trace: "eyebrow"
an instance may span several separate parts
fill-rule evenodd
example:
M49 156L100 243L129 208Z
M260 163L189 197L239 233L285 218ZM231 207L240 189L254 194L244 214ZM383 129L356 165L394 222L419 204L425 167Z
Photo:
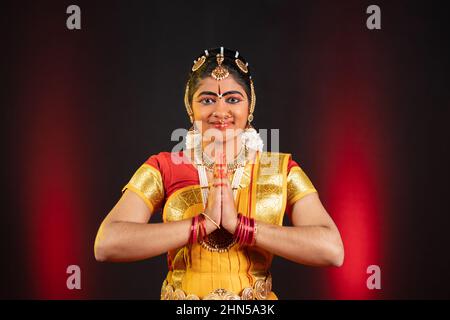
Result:
M217 97L220 96L216 93L211 91L203 91L197 96L199 97L205 95L212 95ZM222 94L222 97L232 94L238 94L242 96L244 98L243 94L241 92L234 90L230 91L228 91Z

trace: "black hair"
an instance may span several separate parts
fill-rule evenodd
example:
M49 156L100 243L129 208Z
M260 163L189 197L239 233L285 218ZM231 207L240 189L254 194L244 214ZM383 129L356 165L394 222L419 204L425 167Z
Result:
M192 105L192 101L194 93L198 89L200 81L210 76L212 71L217 67L217 60L216 55L221 52L219 48L207 49L208 55L207 57L205 51L197 57L205 56L206 60L200 68L195 71L191 71L188 78L187 85L189 85L188 98L190 104ZM236 59L236 51L225 48L223 49L224 58L222 65L228 69L230 76L243 87L247 95L249 103L251 99L251 88L250 83L251 79L250 70L245 74L237 65L235 61ZM246 61L239 52L237 59L241 60L246 65Z

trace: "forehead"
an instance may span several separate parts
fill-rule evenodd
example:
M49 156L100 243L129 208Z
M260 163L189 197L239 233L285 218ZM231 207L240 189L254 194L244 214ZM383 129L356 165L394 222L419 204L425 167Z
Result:
M234 80L234 79L231 75L226 78L219 81L216 80L211 77L207 77L207 78L201 80L198 87L197 92L206 91L218 92L220 86L220 91L223 92L235 90L239 91L243 93L244 93L244 90L240 84Z

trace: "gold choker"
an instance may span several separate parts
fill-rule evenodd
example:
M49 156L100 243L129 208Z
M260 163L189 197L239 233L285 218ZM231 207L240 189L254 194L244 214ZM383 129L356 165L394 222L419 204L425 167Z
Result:
M234 172L237 168L245 166L248 155L248 149L246 145L244 145L240 150L238 154L235 159L231 162L227 164L227 170L230 172ZM201 150L201 146L199 146L195 148L194 152L196 152L196 158L198 159L202 159L202 163L208 171L213 172L214 170L215 161L212 160L206 153Z

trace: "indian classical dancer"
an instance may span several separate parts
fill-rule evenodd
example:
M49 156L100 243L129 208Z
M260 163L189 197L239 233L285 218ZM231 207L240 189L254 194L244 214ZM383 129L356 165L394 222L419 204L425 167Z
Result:
M94 248L97 261L126 262L146 259L167 253L168 271L161 285L161 299L168 300L214 299L219 300L253 300L278 299L274 292L270 269L273 256L277 255L300 264L312 266L341 266L344 258L343 244L337 227L321 202L318 192L304 171L289 153L263 151L263 139L251 124L256 103L255 89L248 64L239 52L221 47L203 51L195 60L187 80L184 102L188 117L192 125L185 136L184 147L177 151L154 153L137 169L123 188L121 197L103 221L97 235ZM162 210L162 223L149 222L152 215ZM291 225L283 226L284 213L288 215Z

